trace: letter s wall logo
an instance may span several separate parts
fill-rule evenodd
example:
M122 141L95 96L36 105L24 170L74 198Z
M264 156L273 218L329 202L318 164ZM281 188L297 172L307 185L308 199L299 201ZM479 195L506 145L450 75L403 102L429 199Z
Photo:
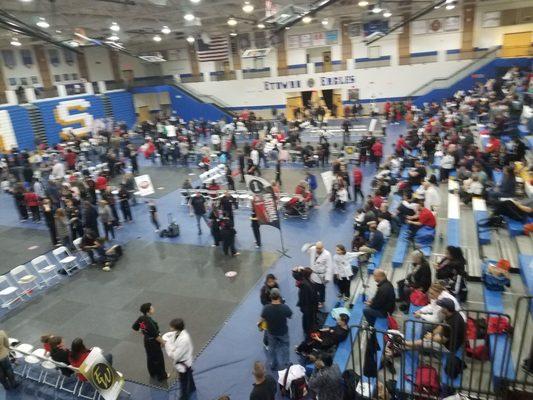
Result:
M88 134L92 127L94 119L92 114L86 112L82 112L87 110L91 107L91 103L87 100L82 98L60 101L54 110L54 114L56 122L63 127L61 134L67 135L70 132L77 136L83 136ZM71 111L79 111L73 113Z

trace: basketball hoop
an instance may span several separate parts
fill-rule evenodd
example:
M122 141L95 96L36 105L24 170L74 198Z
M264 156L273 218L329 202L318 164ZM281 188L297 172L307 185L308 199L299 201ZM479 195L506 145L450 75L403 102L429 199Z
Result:
M242 58L263 58L267 56L271 50L271 48L261 48L259 49L249 49L245 50L242 54Z

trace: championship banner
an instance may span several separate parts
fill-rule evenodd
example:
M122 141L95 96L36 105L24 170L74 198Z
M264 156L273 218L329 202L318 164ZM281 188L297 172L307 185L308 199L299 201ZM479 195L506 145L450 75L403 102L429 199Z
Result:
M269 182L262 178L250 175L245 175L245 179L247 187L252 193L252 205L257 218L260 224L273 226L280 229L280 224L275 195Z
M104 357L100 349L96 348L93 348L88 356L80 366L79 371L96 389L101 396L106 400L117 400L124 385L124 379L108 362Z
M135 177L135 182L140 196L147 196L155 193L155 192L151 179L149 175L145 174L146 175L142 175Z

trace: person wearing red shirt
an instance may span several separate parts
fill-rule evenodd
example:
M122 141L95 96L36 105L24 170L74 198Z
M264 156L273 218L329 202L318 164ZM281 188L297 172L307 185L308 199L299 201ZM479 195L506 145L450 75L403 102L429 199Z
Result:
M40 207L39 197L37 194L32 191L29 190L24 193L24 199L26 206L31 209L30 210L32 214L32 220L35 222L40 222L40 212L39 205Z
M389 115L391 110L391 105L390 101L388 101L385 103L384 110L385 116L387 120L389 119Z
M88 356L92 350L87 349L82 339L80 338L75 338L72 343L69 355L69 362L72 367L79 368ZM111 354L105 354L104 357L109 364L113 364L112 363L113 358ZM80 381L88 381L81 373L78 373L77 376Z
M499 139L495 136L491 135L489 139L488 143L486 147L486 152L489 153L498 153L500 149L501 145L501 143Z
M355 167L352 172L353 176L354 196L354 202L357 202L357 199L358 193L361 197L362 202L364 202L365 198L363 193L361 189L363 180L363 174L360 168L356 167Z
M76 153L74 153L71 149L67 149L66 153L64 154L64 158L67 165L67 168L70 170L75 170L75 166L77 157Z
M107 180L103 174L102 174L98 176L95 182L95 189L101 191L105 191L105 190L107 186Z
M396 142L395 147L396 154L399 156L403 156L404 154L404 149L407 148L407 143L404 138L401 134Z
M432 211L424 207L424 199L418 199L417 202L419 206L419 210L416 215L407 217L406 221L410 226L411 231L414 235L417 230L424 226L427 226L431 228L436 228L436 220L435 216Z
M376 163L376 166L379 166L381 163L381 159L383 155L383 146L380 140L376 140L376 141L372 146L371 148L374 159Z

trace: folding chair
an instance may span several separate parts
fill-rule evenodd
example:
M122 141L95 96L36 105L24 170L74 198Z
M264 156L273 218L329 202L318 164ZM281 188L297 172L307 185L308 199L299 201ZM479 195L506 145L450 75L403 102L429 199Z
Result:
M58 274L56 265L50 262L46 255L41 256L37 257L30 262L39 275L45 285L50 286L49 282L56 278L60 279Z
M75 256L73 256L69 250L64 246L62 246L53 250L53 254L59 263L69 276L71 275L71 271L75 269L79 269L80 267Z
M87 381L81 381L81 384L77 395L78 397L90 400L96 400L99 394L97 390L94 388L92 384ZM83 389L86 388L85 390Z
M32 292L36 289L42 288L38 282L37 276L30 273L27 269L25 265L20 265L15 268L9 272L10 275L13 279L19 286L22 290L22 294L31 297Z
M26 368L27 366L24 360L25 360L26 354L24 354L16 350L24 351L22 352L27 353L31 353L34 347L32 345L24 343L22 343L17 346L15 346L14 359L15 357L15 364L17 364L21 365L21 371L14 367L13 372L17 375L23 377L25 376Z
M89 265L91 264L91 260L88 254L84 251L83 251L81 246L82 244L82 239L81 237L74 240L73 243L76 249L77 253L81 260L85 265Z
M21 295L18 294L18 287L12 285L4 274L0 278L0 299L2 303L2 308L10 308L12 304L17 301L22 300Z
M56 390L60 383L63 376L61 370L59 370L54 362L46 360L41 363L42 368L44 373L42 381L43 384L54 387ZM49 379L48 381L49 375L55 376L55 381Z
M42 347L33 351L32 354L24 357L24 360L27 366L25 377L29 379L33 380L37 382L40 382L44 372L41 366L42 358L46 357L45 356L45 351ZM38 369L39 373L38 377L32 375L32 370Z

